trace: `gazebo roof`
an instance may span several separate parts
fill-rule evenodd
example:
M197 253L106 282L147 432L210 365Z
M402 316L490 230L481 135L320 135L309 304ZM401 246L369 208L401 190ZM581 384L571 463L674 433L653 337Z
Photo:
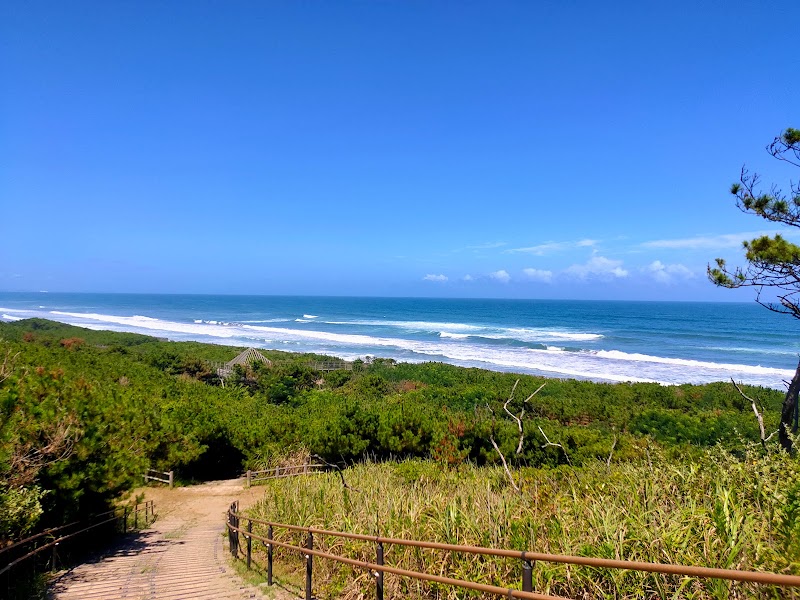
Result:
M224 378L230 375L235 365L240 365L244 366L252 362L261 362L271 367L272 362L252 347L247 349L230 361L225 364L217 370L219 377Z

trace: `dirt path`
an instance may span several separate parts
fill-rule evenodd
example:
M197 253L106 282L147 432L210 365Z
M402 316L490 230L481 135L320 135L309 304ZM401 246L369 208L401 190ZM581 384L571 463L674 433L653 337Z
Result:
M228 566L223 534L226 510L233 500L238 499L242 509L251 505L258 499L259 489L243 490L242 480L212 482L170 490L163 488L144 488L145 498L154 501L157 519L151 527L137 536L128 537L104 555L70 570L58 578L50 587L49 598L61 600L95 600L214 599L235 600L263 597L258 589L244 583Z

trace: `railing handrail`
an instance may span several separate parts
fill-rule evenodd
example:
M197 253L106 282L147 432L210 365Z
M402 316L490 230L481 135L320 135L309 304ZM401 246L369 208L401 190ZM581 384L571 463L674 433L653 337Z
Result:
M41 537L54 534L56 532L71 527L80 523L77 521L71 523L47 529L26 538L16 541L11 544L0 549L0 554L10 551L20 546L33 541Z
M63 542L100 526L121 519L127 519L128 514L137 514L142 510L147 511L149 506L150 514L153 515L154 505L152 499L141 505L145 508L140 509L140 504L135 504L133 513L128 513L128 507L118 507L109 511L90 517L92 519L105 516L114 513L112 517L96 523L93 523L79 530L56 538L18 558L8 563L0 569L0 575L4 574L15 566L34 556ZM22 540L7 548L15 547L53 531L73 526L80 523L76 522L49 530ZM118 510L123 510L122 514L117 514Z
M152 480L167 483L171 489L174 484L174 471L160 471L153 469L149 468L145 470L144 477L145 482ZM154 473L156 475L151 475L150 473Z
M529 551L522 551L458 545L386 537L335 531L278 523L249 517L228 509L230 515L238 519L243 518L252 523L312 534L361 540L382 544L392 544L422 548L519 559L525 561L535 561L552 562L601 568L620 569L686 576L729 580L794 587L800 587L800 576L764 572L633 561L553 554ZM265 541L253 534L245 532L229 523L229 527L265 543L281 544L274 541ZM331 555L325 557L337 560L344 558ZM300 549L300 551L308 553L308 549ZM516 596L518 597L533 598L530 596ZM491 593L507 593L503 591Z
M278 466L267 469L254 471L249 469L244 475L246 479L246 484L248 489L254 481L262 481L322 472L326 471L331 465L319 463L311 463L302 465Z
M229 528L248 537L260 541L265 544L270 544L299 552L303 554L325 558L367 569L394 574L461 587L474 590L528 600L570 600L562 597L523 591L511 588L505 588L439 576L361 561L327 553L310 548L297 546L269 539L247 531L236 526L229 524Z
M300 469L312 469L327 468L328 466L324 464L308 464L304 465L280 466L272 467L267 469L259 470L251 470L247 471L252 475L255 475L272 472L283 472Z

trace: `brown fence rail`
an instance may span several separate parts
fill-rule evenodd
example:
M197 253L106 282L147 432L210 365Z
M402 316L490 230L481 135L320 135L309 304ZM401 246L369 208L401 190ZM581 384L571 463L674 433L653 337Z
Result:
M308 474L324 472L328 470L328 465L322 464L303 464L305 465L285 466L278 466L273 468L262 470L248 470L246 473L247 487L250 487L253 482Z
M140 522L146 528L155 518L153 500L140 504L116 508L93 516L89 519L46 530L16 542L0 550L0 580L4 585L0 589L0 598L27 598L29 591L28 586L38 573L53 570L65 562L66 554L65 547L78 541L86 533L110 528L111 532L127 533L129 529L139 529Z
M246 542L245 556L248 570L252 562L252 540L261 541L267 548L267 585L273 585L273 546L304 554L306 562L305 599L312 600L313 557L323 558L372 571L375 576L377 600L383 600L383 573L389 573L421 580L434 582L486 593L530 600L566 600L560 597L534 592L532 588L532 570L536 561L550 562L610 569L621 569L698 578L718 579L786 587L800 587L800 576L762 572L607 559L458 545L357 534L277 523L249 517L238 512L238 502L233 502L228 511L227 526L231 555L239 557L241 534ZM399 545L419 548L517 559L522 561L522 574L521 589L500 587L386 566L383 559L385 545ZM334 555L313 549L314 536L326 536L373 542L375 546L376 561L371 563ZM283 529L307 534L304 548L274 540L274 529ZM265 536L253 533L253 524L268 528ZM241 526L241 520L247 521L246 529Z

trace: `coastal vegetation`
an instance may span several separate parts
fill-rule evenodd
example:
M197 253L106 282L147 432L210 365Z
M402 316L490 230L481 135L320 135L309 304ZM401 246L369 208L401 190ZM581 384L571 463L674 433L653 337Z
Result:
M386 537L615 559L797 574L800 557L800 476L793 458L780 450L764 453L760 446L749 446L734 454L718 446L693 453L691 458L678 459L653 446L645 458L613 462L591 460L578 467L522 467L518 472L519 494L509 484L502 468L464 464L455 469L443 469L433 461L415 460L398 463L360 463L343 472L347 488L335 473L265 482L263 501L249 512L253 517L275 522ZM533 568L533 590L568 598L756 598L785 597L787 591L758 585L551 563L539 560ZM430 573L445 573L463 579L505 587L521 581L521 561L386 545L386 562L392 566ZM327 559L315 561L315 591L321 597L351 599L366 597L372 589L364 572ZM387 597L459 597L452 589L387 575L385 582ZM319 535L314 540L316 549L358 560L374 561L375 544ZM302 588L303 559L299 554L278 549L275 554L283 569L280 577ZM305 542L301 535L275 527L276 540L295 545ZM256 563L267 564L259 545ZM256 535L266 535L266 527L254 525Z
M426 458L450 469L466 463L478 466L499 464L501 452L514 465L542 468L640 460L654 447L677 459L719 444L734 452L759 436L750 404L727 383L665 387L655 384L604 384L572 380L554 380L433 363L401 364L382 358L354 365L354 369L319 373L308 362L326 357L264 351L274 364L237 367L223 387L212 364L232 359L241 349L195 343L168 342L137 334L94 331L38 319L0 324L2 374L0 378L0 502L3 506L2 539L9 540L35 528L99 511L124 490L138 481L146 467L173 471L184 481L231 476L267 465L273 456L300 445L329 462L344 465L368 459L376 461ZM768 431L776 428L781 396L776 390L744 388L762 403ZM514 418L525 410L523 441ZM524 399L544 383L544 387L525 403Z

